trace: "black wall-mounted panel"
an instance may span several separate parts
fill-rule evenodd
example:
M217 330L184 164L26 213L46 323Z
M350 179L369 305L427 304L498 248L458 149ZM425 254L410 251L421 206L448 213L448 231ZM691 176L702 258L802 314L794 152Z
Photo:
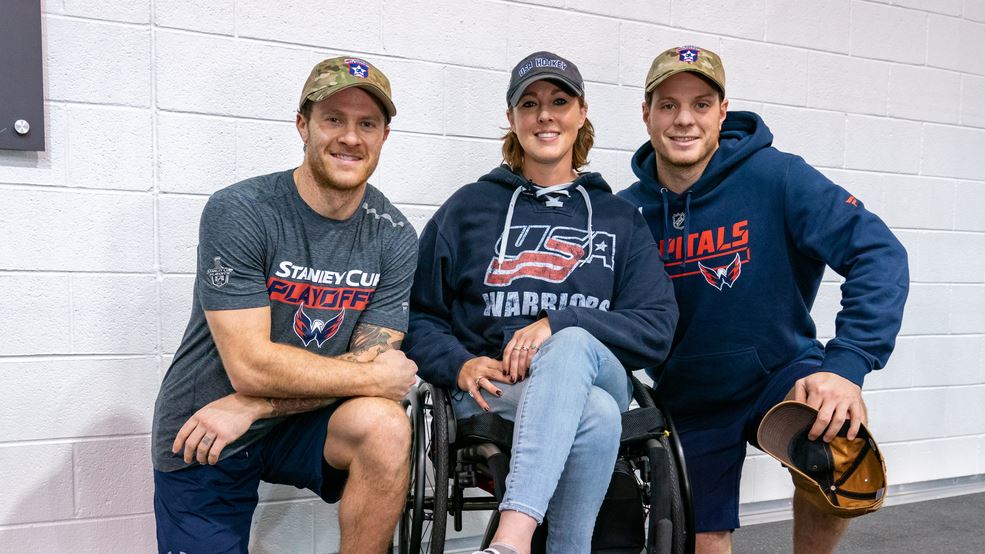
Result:
M45 149L43 91L41 12L39 0L0 0L0 149L43 151Z

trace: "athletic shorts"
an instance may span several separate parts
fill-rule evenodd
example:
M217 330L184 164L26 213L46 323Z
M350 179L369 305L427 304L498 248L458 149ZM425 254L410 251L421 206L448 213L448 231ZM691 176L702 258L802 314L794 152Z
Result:
M671 413L683 447L693 498L696 532L730 531L739 527L739 487L742 467L746 454L746 443L758 447L756 436L759 424L768 410L785 398L797 380L819 371L819 360L806 360L792 364L769 374L757 396L748 402L727 406L713 412L677 416Z
M259 481L291 485L313 491L326 502L332 503L339 500L349 472L330 467L324 460L324 447L328 420L342 401L328 407L289 418L254 443L213 465L197 465L171 472L154 471L155 492L154 501L159 552L176 554L180 552L247 553L252 516L258 501Z

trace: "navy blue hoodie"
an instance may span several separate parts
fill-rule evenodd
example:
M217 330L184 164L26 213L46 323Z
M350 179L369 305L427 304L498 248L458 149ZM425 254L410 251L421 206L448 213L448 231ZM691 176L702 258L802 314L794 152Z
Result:
M616 197L598 173L583 173L561 193L549 193L502 165L473 183L460 188L434 215L421 234L418 266L411 294L411 315L403 349L418 365L421 378L444 387L455 387L461 365L475 356L498 358L515 331L546 315L553 333L572 326L582 327L606 345L628 369L637 369L662 363L669 349L677 314L672 287L662 266L658 249L641 215L627 202Z
M899 330L909 283L906 252L882 220L864 208L862 202L809 166L802 158L772 148L772 135L758 114L730 111L723 125L719 146L699 180L681 196L664 189L656 176L655 151L648 141L632 157L632 168L640 181L619 194L639 207L660 247L680 307L680 319L667 363L651 369L662 398L672 412L686 413L744 398L758 391L767 373L794 362L813 358L821 362L821 370L838 374L861 386L867 373L886 364ZM816 339L816 329L810 313L826 264L847 279L842 287L842 309L836 318L836 337L823 346Z

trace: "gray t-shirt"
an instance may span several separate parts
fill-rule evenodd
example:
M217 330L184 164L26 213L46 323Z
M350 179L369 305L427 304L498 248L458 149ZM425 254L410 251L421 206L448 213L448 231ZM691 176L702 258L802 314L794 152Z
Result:
M155 407L152 436L153 466L159 471L173 471L189 466L170 450L179 429L203 405L234 392L208 327L203 311L271 307L271 340L329 356L345 353L357 323L371 324L406 332L408 317L408 298L416 264L417 236L406 218L375 188L368 184L362 204L349 219L341 221L324 218L311 209L299 196L290 170L249 179L216 192L205 206L201 219L193 309L185 334L161 386ZM257 420L245 434L222 451L222 459L253 443L285 418Z

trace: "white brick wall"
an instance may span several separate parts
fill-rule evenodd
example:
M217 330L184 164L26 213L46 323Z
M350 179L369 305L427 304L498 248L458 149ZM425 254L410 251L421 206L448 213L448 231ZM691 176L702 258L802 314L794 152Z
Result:
M628 157L646 137L640 118L641 84L652 56L668 46L694 42L724 55L734 108L759 110L775 133L777 147L802 155L879 212L908 247L914 283L897 351L887 368L869 377L866 389L874 429L889 457L890 482L902 485L985 473L985 263L985 20L983 0L664 1L514 0L393 0L264 2L260 0L51 0L44 2L46 153L0 151L0 394L0 544L5 552L149 552L155 548L149 451L150 420L158 384L178 344L190 310L198 215L210 193L239 179L292 166L302 157L292 119L301 84L315 61L345 51L367 57L390 74L399 111L375 181L420 229L450 192L498 163L508 68L532 49L552 49L576 61L586 77L590 114L599 134L591 162L621 190L632 180ZM335 509L291 488L263 487L252 546L256 552L330 552L338 548ZM742 489L743 503L782 499L791 489L778 464L751 449ZM838 277L827 277L814 310L820 335L830 338L839 304ZM482 524L470 518L469 533Z

